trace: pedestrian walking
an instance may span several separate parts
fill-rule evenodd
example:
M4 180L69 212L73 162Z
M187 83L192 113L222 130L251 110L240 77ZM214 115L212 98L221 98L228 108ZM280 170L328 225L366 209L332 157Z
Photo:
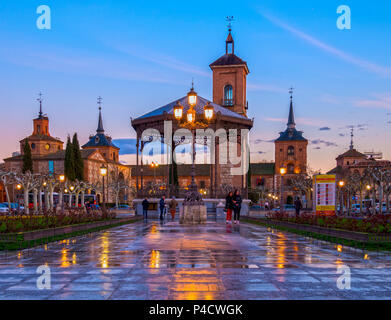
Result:
M175 219L176 208L178 203L176 200L177 199L173 196L169 204L169 207L171 215L172 221L176 220Z
M143 216L146 221L148 218L148 214L149 202L147 198L145 198L142 203L143 212Z
M233 192L229 192L226 198L226 204L225 208L227 212L226 221L226 223L232 223L232 211L234 207L233 200Z
M240 222L240 214L242 202L242 198L240 194L239 190L235 190L233 197L233 202L234 206L233 211L234 209L234 222L235 224L239 224Z
M160 220L163 220L164 219L165 209L165 196L161 196L163 197L161 198L159 203L160 215Z
M297 197L294 203L295 208L296 212L296 216L299 217L300 215L300 211L302 208L302 203L299 197Z

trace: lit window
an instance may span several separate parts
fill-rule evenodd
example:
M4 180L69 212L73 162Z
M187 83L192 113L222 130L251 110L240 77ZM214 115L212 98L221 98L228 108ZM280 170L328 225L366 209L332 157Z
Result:
M234 102L233 101L233 87L230 85L226 85L224 88L224 106L233 106Z
M287 151L288 156L293 156L295 151L294 152L294 147L293 146L289 146L288 149L288 153Z

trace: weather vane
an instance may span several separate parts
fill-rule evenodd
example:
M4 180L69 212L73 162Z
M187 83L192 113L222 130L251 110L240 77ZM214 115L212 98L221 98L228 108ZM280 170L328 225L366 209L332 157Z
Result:
M293 96L292 97L293 93L294 88L291 86L289 89L290 97L292 100Z
M226 20L228 23L228 24L227 26L230 32L232 29L232 22L235 21L233 16L228 16L227 15Z
M98 107L99 105L99 111L101 108L102 98L100 95L97 99Z
M41 118L43 114L42 111L42 101L43 101L42 97L42 93L40 91L38 95L40 97L36 99L38 100L37 101L41 104L40 105L39 117Z

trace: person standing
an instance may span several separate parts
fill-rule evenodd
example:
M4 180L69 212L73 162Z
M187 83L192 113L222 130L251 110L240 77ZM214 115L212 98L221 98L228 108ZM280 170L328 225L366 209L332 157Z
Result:
M235 224L239 224L240 219L240 215L242 200L239 190L235 190L233 198L233 202L234 206L233 211L234 209L234 222Z
M233 193L231 192L229 192L226 198L226 207L225 207L227 211L226 222L227 223L232 223L232 211L234 207L233 200Z
M297 197L294 203L295 208L296 212L296 216L299 217L300 215L300 211L302 208L302 203L299 197Z
M143 211L143 216L146 221L148 219L147 215L148 215L149 202L147 198L145 198L142 203Z
M160 220L163 220L164 219L165 203L165 196L161 196L163 197L161 198L159 203L160 215Z
M173 196L169 204L170 214L171 212L172 221L176 220L175 219L176 208L178 203L175 198L174 196Z

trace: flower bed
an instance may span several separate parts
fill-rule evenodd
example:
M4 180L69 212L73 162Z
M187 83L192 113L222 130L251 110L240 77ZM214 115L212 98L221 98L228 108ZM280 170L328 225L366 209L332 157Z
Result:
M9 216L0 216L0 234L14 233L31 231L54 228L86 223L96 222L114 219L116 214L110 213L102 214L99 212L93 212L89 213L79 210L71 210L66 212L66 214L57 214L35 215Z
M335 216L321 216L310 214L303 214L299 217L293 217L286 214L277 213L268 217L269 219L305 225L316 226L325 228L345 230L350 231L367 233L380 234L391 233L391 215L376 215L372 217L363 219L339 217Z

